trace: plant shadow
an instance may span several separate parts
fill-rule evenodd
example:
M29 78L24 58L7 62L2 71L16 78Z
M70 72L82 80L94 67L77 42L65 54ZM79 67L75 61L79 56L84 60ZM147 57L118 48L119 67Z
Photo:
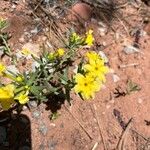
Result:
M50 110L52 113L56 113L60 108L61 110L61 107L64 103L66 99L66 98L63 92L59 93L61 94L55 95L51 95L49 96L49 100L45 103L46 105L46 110Z
M21 150L25 149L32 150L31 133L31 124L29 119L26 115L20 114L11 114L11 113L7 111L2 111L4 112L0 112L0 150Z

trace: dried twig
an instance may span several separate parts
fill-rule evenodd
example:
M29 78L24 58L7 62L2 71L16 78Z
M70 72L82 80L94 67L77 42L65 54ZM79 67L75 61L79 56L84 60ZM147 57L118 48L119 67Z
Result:
M121 68L132 67L138 66L140 64L138 63L131 63L133 64L122 65L118 66Z
M117 144L116 149L117 150L123 150L123 149L125 142L125 138L130 129L131 125L131 123L133 119L131 118L128 123L125 130L123 130L120 138Z
M102 127L101 127L96 111L97 113L96 108L96 107L93 103L94 112L92 113L94 114L97 121L98 126L99 130L99 134L102 140L103 146L104 146L104 150L107 150L107 148L104 138L102 131ZM93 109L92 108L92 110L93 110Z
M97 146L98 146L98 142L96 142L93 147L92 150L96 150Z
M92 137L84 127L78 120L70 111L66 106L65 106L66 109L69 113L80 126L90 139L93 140L93 138Z

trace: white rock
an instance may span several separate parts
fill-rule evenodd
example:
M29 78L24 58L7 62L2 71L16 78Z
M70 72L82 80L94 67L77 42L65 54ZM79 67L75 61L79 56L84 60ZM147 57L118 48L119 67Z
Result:
M37 71L36 70L36 68L37 68L41 65L36 61L34 61L31 66L33 72Z
M126 54L132 54L138 52L140 52L139 49L131 45L127 45L129 46L125 46L123 50Z
M7 69L8 73L7 71L8 74L10 70L12 72L15 74L19 74L19 70L17 69L15 65L9 65L8 67L7 65Z
M99 53L98 53L102 58L103 60L104 58L105 63L108 63L109 61L107 57L103 51L99 51Z
M37 27L34 28L34 29L30 31L32 34L37 34L39 31Z
M139 98L138 97L138 102L140 105L143 101L143 99Z
M113 75L113 80L115 83L119 81L120 79L120 77L118 75L114 74Z
M19 51L15 54L17 58L17 59L21 59L23 57L23 53L22 55L21 51Z

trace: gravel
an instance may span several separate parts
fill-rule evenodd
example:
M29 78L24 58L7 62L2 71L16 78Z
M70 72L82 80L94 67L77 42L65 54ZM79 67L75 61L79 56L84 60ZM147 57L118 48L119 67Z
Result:
M124 46L126 47L122 50L127 54L131 54L135 53L140 52L138 48L134 47L135 46L127 45L129 46Z
M34 111L32 114L33 118L38 119L39 119L41 115L40 111Z
M39 126L39 131L45 136L47 134L48 130L47 126L43 123L42 122Z

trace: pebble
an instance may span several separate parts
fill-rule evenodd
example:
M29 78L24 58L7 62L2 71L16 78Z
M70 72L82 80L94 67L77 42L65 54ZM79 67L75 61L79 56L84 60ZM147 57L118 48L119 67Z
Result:
M110 105L106 105L106 107L108 110L111 106Z
M138 102L140 105L143 101L141 98L138 98Z
M39 32L38 27L35 27L34 29L30 31L32 34L37 34Z
M118 75L114 74L113 74L112 78L113 76L113 80L116 84L116 82L120 81L120 77Z
M15 74L19 74L19 70L17 69L15 65L11 65L7 66L7 71L9 71L13 72ZM8 73L9 73L10 72L8 72Z
M57 145L57 141L50 141L49 144L49 150L55 150Z
M129 46L124 46L126 47L122 50L127 54L131 54L135 53L140 52L139 49L131 45L127 45Z
M45 148L44 144L40 144L39 149L40 150L44 150Z
M3 144L5 142L7 134L6 132L6 128L1 126L0 127L0 144Z
M107 28L105 24L101 22L98 22L98 23L100 27L98 29L100 35L103 36L107 33Z
M41 114L39 111L35 111L32 113L33 117L33 118L38 119L40 118Z
M104 58L105 63L108 63L109 61L107 57L103 51L99 51L99 53L98 53L102 58L103 60Z
M24 35L23 37L22 35L19 39L20 44L21 43L24 43L25 41Z
M24 112L25 111L29 108L28 107L24 105L22 108Z
M105 36L105 35L107 31L105 28L99 27L98 29L100 36Z
M30 101L28 102L29 104L32 108L36 108L38 105L36 101Z
M44 123L43 123L39 125L39 131L45 136L47 133L48 129Z
M56 125L57 124L51 123L50 122L50 126L55 127Z
M70 18L73 20L77 20L81 18L85 20L86 21L90 19L92 14L92 8L88 5L84 3L80 2L82 3L77 3L72 7L72 11L75 12L73 13L77 15L70 15Z
M22 48L22 49L26 48L30 50L32 53L36 55L40 50L40 45L39 44L35 44L31 42L27 42L29 43L24 44Z

